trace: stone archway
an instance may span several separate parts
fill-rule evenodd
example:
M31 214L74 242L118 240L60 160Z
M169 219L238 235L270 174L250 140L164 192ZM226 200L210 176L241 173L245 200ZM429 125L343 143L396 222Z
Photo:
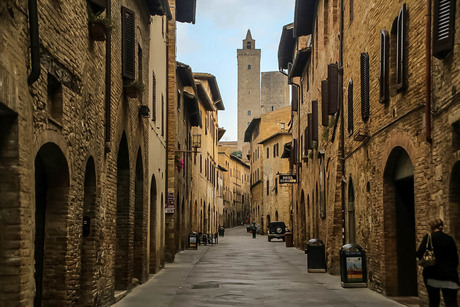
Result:
M414 184L414 168L410 158L406 150L398 146L393 149L388 157L384 173L384 186L383 190L384 216L385 261L386 269L385 288L387 295L396 296L417 296L417 269L416 260L412 253L406 251L416 251L415 223Z
M81 260L80 266L81 268L80 279L79 302L80 305L91 306L95 306L96 291L96 257L95 253L98 244L97 240L98 236L96 206L96 175L94 159L90 157L87 162L85 171L83 212L82 225Z
M132 266L131 255L129 247L129 243L132 237L129 220L130 212L130 167L128 145L124 132L120 142L117 161L117 196L116 219L116 235L115 258L115 290L126 290L129 286L131 282L130 277L130 272L132 272Z
M65 305L66 290L65 277L67 241L66 235L67 229L68 196L69 186L69 173L67 161L60 148L55 143L46 143L41 147L36 156L35 161L35 244L34 252L35 268L35 287L36 291L34 299L34 306L51 305Z
M147 280L147 257L146 253L147 239L145 235L144 228L146 211L146 207L144 205L144 173L141 149L139 148L136 160L135 182L134 217L134 252L133 273L133 277L138 279L141 283Z
M150 198L149 233L149 273L153 274L157 272L158 266L157 259L158 261L157 252L157 209L157 189L155 177L156 176L152 175L150 191Z

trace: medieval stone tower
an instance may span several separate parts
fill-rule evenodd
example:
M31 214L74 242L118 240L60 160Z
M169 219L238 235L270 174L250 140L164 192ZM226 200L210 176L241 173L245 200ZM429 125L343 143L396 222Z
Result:
M238 72L238 149L241 150L245 144L244 141L244 132L253 118L265 113L273 111L289 105L289 88L286 76L278 71L260 72L261 49L255 49L255 41L252 37L249 29L243 43L243 48L237 50Z
M240 151L244 144L244 133L248 125L255 116L259 116L261 113L260 96L260 68L261 50L255 48L255 40L252 38L250 30L248 30L246 37L243 41L243 48L237 50L238 74L238 147Z

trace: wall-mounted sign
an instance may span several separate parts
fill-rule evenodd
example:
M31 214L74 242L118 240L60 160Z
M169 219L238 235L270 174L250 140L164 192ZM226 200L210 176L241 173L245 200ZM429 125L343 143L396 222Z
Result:
M168 214L172 214L176 211L175 210L174 193L168 193L167 203L166 204L165 209L165 213Z
M279 174L279 183L282 184L288 184L297 183L296 175L294 174Z

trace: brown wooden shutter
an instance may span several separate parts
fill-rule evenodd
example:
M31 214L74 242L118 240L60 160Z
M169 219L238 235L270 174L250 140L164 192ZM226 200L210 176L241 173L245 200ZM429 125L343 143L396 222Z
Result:
M434 3L433 30L433 54L435 57L440 59L445 57L453 48L454 44L455 24L455 12L456 0L435 0Z
M317 100L313 100L312 103L312 140L314 141L318 141L318 102Z
M154 72L152 75L152 111L152 121L156 121L156 77Z
M328 111L328 81L326 80L322 80L321 83L322 105L321 103L322 111L321 109L322 115L322 126L328 126L329 122Z
M389 33L385 30L380 31L380 81L380 97L379 101L384 104L389 102Z
M308 142L308 149L313 149L313 142L312 137L313 133L312 128L313 128L312 121L312 113L308 113L307 118L307 123L308 132L307 130Z
M361 109L362 117L363 121L367 121L369 117L369 58L368 53L361 53Z
M305 141L304 146L304 154L307 155L309 146L308 143L308 127L309 126L305 127L304 134Z
M338 109L338 65L337 63L333 63L328 65L328 96L329 100L328 105L328 115L332 115L336 113Z
M299 93L298 94L299 89L295 86L291 86L291 103L292 111L298 111Z
M396 87L398 91L403 91L406 86L406 73L405 69L406 47L405 41L406 39L406 29L405 25L406 21L406 4L403 4L399 13L397 20L397 41L396 74L397 82Z
M135 80L135 17L134 12L124 7L121 8L122 16L122 77L131 80Z
M351 79L349 80L348 89L348 133L351 135L353 132L354 127L353 118L353 80Z

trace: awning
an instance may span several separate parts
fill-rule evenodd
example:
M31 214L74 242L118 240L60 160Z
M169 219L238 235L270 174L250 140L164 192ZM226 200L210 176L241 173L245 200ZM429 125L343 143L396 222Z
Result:
M308 47L298 51L294 60L294 62L289 73L289 78L297 77L301 76L309 58L311 53L311 49L312 48Z
M192 71L190 67L190 66L180 62L176 62L177 66L176 67L176 72L183 86L189 86L193 88L195 92L196 90L195 82L194 80Z
M168 19L172 19L172 16L169 5L168 0L144 0L149 10L150 15L166 15Z
M221 171L226 172L229 170L227 169L219 164L218 163L218 167Z
M176 0L176 21L195 24L196 6L196 0Z
M293 35L293 23L286 25L283 28L278 50L278 59L279 71L283 70L288 69L288 63L292 63L293 59L293 53L295 46L296 41Z
M284 145L284 150L282 155L281 158L290 158L291 154L292 142L289 142Z
M226 131L225 129L219 127L218 130L218 140L219 142L221 138L222 138Z
M196 79L203 80L207 80L211 92L212 98L212 100L217 110L225 110L225 109L220 92L217 82L216 78L214 75L207 73L194 73L195 80Z
M296 0L294 18L294 27L293 34L295 38L305 35L313 34L313 28L316 11L317 0Z
M191 126L200 127L201 129L202 125L202 121L201 116L199 110L198 102L197 98L193 95L185 91L183 92L184 96L184 102L187 112L187 113L190 123Z
M207 111L214 111L213 103L204 86L201 81L196 81L196 86L199 99L202 104Z

